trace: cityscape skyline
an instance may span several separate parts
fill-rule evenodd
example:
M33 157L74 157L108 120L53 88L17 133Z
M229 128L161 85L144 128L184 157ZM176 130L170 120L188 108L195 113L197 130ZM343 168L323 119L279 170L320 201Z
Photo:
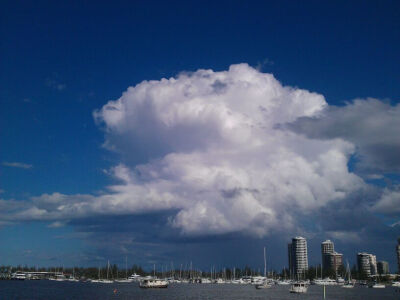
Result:
M341 271L345 270L345 264L342 254L335 251L334 242L330 240L321 241L321 261L314 264L309 264L308 257L307 239L301 236L297 236L292 238L291 242L287 244L288 256L287 266L282 267L282 269L275 268L271 268L269 259L266 260L268 266L265 270L269 273L273 271L278 272L282 272L287 268L290 277L298 278L302 278L303 274L311 267L317 268L317 273L323 271L326 276L332 276L332 274L338 274L339 267L344 267ZM382 260L378 260L376 255L364 252L357 252L355 261L351 267L356 267L358 272L362 272L368 276L374 275L395 274L400 274L400 267L397 271L390 272L389 262ZM242 266L231 266L220 264L219 271L232 267L232 271L236 267L248 267L255 268L261 275L260 266L250 266L246 264ZM162 262L157 263L163 268L164 264L168 270L168 263ZM398 254L398 249L400 245L400 236L396 248L396 257ZM207 272L207 269L196 268L197 271ZM32 266L25 265L29 267L41 268L46 266ZM142 267L134 262L133 266ZM188 263L187 261L184 268L188 269ZM193 269L193 260L189 261ZM210 269L218 270L214 265ZM336 255L340 257L339 260L335 259ZM63 267L71 268L74 266L64 266ZM145 267L146 271L153 270ZM127 264L127 255L125 259L125 264ZM349 262L348 257L345 262ZM157 264L153 264L153 269ZM171 260L171 266L174 264Z
M400 234L400 85L398 81L400 68L399 1L308 2L222 1L211 3L181 1L85 2L52 1L18 2L6 0L0 4L0 33L2 37L0 81L0 264L51 266L97 266L109 260L122 266L127 261L149 268L156 264L193 262L198 268L209 269L210 265L263 267L263 247L267 248L268 268L279 270L289 263L288 242L305 256L290 268L297 272L308 266L322 265L328 269L346 263L357 264L357 253L376 255L367 259L374 267L388 265L391 272L396 272L400 265L398 238ZM305 237L306 248L297 240L292 237Z

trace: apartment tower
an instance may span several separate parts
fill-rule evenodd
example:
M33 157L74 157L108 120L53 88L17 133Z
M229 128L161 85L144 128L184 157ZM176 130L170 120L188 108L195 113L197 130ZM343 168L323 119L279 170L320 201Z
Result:
M359 272L363 273L368 276L377 274L377 265L376 256L368 253L362 252L363 253L358 253L357 258L358 268Z
M397 255L398 265L398 272L400 275L400 236L398 239L398 244L396 248Z
M298 278L303 278L306 270L308 270L308 261L307 246L307 242L305 238L301 237L294 237L291 243L288 244L288 249L289 267L290 273L294 276Z

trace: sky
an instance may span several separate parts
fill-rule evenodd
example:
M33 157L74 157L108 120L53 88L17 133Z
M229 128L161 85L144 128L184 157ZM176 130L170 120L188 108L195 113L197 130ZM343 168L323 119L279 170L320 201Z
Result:
M138 1L22 1L1 1L0 15L0 264L52 266L97 266L108 262L124 265L125 258L146 268L193 263L198 268L245 266L263 267L263 246L267 247L269 268L280 269L287 265L287 243L297 234L307 238L310 265L320 264L320 243L326 239L334 240L335 248L354 264L357 252L364 251L376 254L378 260L388 260L391 271L396 272L395 244L400 231L400 5L398 1Z

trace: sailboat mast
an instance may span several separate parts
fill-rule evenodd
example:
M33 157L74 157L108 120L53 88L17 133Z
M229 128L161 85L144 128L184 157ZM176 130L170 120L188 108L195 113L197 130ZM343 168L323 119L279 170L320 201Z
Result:
M108 259L107 268L107 281L109 278L109 261Z
M266 249L264 246L264 277L266 277Z
M323 279L323 266L321 263L321 279Z

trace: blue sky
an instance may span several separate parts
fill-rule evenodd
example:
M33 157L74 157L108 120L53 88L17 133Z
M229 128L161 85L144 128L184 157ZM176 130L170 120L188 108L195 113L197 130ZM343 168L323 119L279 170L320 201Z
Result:
M396 137L399 96L400 7L397 1L340 1L332 2L256 1L249 3L241 1L194 1L90 2L2 1L0 12L1 57L0 80L0 184L3 213L0 217L0 237L8 246L0 248L1 263L53 265L55 261L64 264L96 265L100 261L109 259L122 263L124 256L145 266L153 262L166 263L171 260L196 260L187 253L198 253L198 263L202 268L212 264L258 265L257 259L245 257L247 253L262 253L262 245L267 244L278 268L286 264L285 244L290 236L301 233L309 238L311 264L319 261L319 243L326 238L334 239L338 248L353 262L357 251L372 251L395 267L394 244L400 228L387 226L400 221L398 190L400 164L395 154L400 149ZM200 218L201 233L194 224L185 223L186 218L197 220L199 210L188 208L204 204L208 213L220 209L218 199L205 203L201 199L188 205L177 200L177 193L141 177L129 180L122 184L124 172L137 174L139 164L157 173L162 167L152 162L158 158L165 167L167 153L192 154L203 149L202 139L215 145L222 137L213 134L213 126L207 129L189 115L189 122L165 131L157 126L159 118L138 106L144 118L132 123L128 117L123 127L115 127L105 105L111 100L118 100L124 91L144 81L174 77L194 86L202 79L198 73L188 78L179 77L182 72L194 72L200 69L214 70L210 76L220 77L219 72L228 72L227 82L237 82L237 72L257 77L271 72L280 84L272 83L275 90L287 86L322 94L328 107L323 118L305 112L294 117L280 112L291 110L286 104L269 118L287 118L289 131L310 140L282 141L282 145L293 145L290 150L312 162L310 147L332 147L347 157L350 170L341 170L350 185L322 176L338 193L322 202L315 191L317 205L305 204L299 200L281 206L256 197L266 213L292 220L291 205L305 209L303 219L295 221L303 225L301 232L286 227L282 236L271 223L262 223L260 231L250 232L258 217L244 229L227 216L228 231L222 221L210 224ZM139 200L124 213L124 208L86 211L80 216L46 214L51 211L50 203L98 203L106 195L109 187L134 188L134 195L143 186L158 193L169 192L175 204L153 211L158 202L150 197L146 206ZM44 215L18 214L33 206L46 210ZM190 185L180 180L173 181L175 174L167 176L170 184L179 184L181 192ZM241 199L246 207L247 200L229 190L227 198ZM138 99L134 92L127 94L125 103L133 103ZM202 157L191 157L201 166L211 166ZM311 94L305 96L299 111L308 105ZM229 140L218 150L227 151L233 142ZM249 64L236 70L229 67L240 63ZM348 243L349 237L359 237L358 243ZM209 104L211 100L200 93L198 97ZM373 219L372 225L363 223L363 217ZM355 147L342 144L334 144L338 138ZM175 100L172 96L166 100L172 108ZM321 99L315 102L316 110L323 106ZM249 157L241 152L233 159ZM248 90L243 99L252 95L254 90ZM97 122L93 115L95 111L100 115ZM46 195L60 195L49 200ZM233 110L238 107L224 103ZM143 85L150 92L152 86ZM198 190L191 186L189 192ZM249 247L240 246L245 241ZM340 210L342 217L335 215ZM211 196L214 191L208 187Z

